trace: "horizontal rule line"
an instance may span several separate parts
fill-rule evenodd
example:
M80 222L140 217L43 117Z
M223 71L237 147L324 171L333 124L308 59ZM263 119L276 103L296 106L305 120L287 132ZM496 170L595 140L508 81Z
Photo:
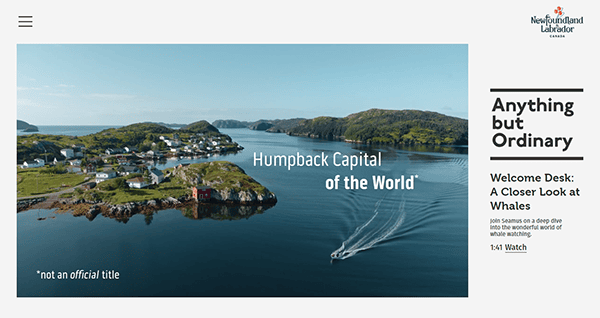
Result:
M33 16L17 16L20 18L33 18Z
M490 88L490 92L582 92L585 90L582 88Z
M529 160L533 161L538 160L554 161L561 160L571 160L569 161L578 160L584 160L584 156L578 157L509 157L493 156L489 158L491 159L489 160L501 160L499 161L506 160Z

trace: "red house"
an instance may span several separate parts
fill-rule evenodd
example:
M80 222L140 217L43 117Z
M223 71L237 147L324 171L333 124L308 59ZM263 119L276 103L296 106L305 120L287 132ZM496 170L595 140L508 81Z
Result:
M206 200L210 199L211 195L211 188L206 186L202 186L200 187L192 187L192 192L193 196L197 201L200 200Z

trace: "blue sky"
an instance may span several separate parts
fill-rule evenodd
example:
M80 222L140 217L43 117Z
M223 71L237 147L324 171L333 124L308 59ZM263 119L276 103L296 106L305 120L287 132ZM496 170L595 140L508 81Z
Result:
M35 125L124 125L147 121L185 124L201 120L231 119L248 120L328 116L342 117L372 108L429 110L456 117L467 118L468 110L468 67L467 45L190 45L68 45L35 45L23 44L17 46L17 118Z

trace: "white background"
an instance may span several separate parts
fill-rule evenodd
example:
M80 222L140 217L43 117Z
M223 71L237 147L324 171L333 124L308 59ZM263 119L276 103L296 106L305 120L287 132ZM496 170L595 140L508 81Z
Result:
M552 316L593 316L598 295L597 234L599 208L595 200L598 156L596 151L598 107L598 1L536 2L438 1L418 3L394 1L222 1L215 3L175 1L147 1L134 3L123 1L23 1L1 7L1 92L5 141L3 167L14 167L16 155L15 130L16 106L16 44L21 43L452 43L469 44L469 298L277 298L223 299L203 298L181 299L120 299L16 298L16 233L14 168L7 168L2 186L2 198L6 205L2 214L4 259L1 278L3 303L11 303L5 311L27 316L56 315L103 316L110 313L144 316L201 315L304 316L308 315L397 316ZM572 136L574 140L567 153L556 149L507 149L493 147L492 108L495 98L527 100L549 95L575 101L573 118L560 115L530 116L525 121L525 131L541 136ZM575 199L531 199L532 211L501 214L490 210L491 172L519 174L567 173L575 176L574 187L580 188L582 196ZM562 232L534 234L531 239L491 240L489 233L489 217L559 217L565 222ZM560 5L573 17L584 17L584 22L564 38L551 38L530 21L532 16L544 17ZM509 155L585 156L585 161L531 162L491 162L488 157ZM584 88L584 93L539 94L535 93L490 94L490 88L551 87ZM507 254L490 251L490 243L527 243L528 254ZM34 15L34 28L17 28L17 15Z

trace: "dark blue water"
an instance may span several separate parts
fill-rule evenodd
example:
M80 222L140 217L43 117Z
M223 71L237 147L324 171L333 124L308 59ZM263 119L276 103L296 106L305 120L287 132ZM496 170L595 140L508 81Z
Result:
M48 210L31 210L17 215L18 296L455 296L468 296L467 202L468 158L463 149L451 153L415 152L387 147L359 147L340 142L330 142L241 129L221 129L246 149L237 154L194 160L184 158L181 162L216 160L229 160L239 165L250 175L277 194L279 203L263 212L234 218L190 217L189 211L168 210L156 212L151 218L138 214L125 222L98 216L92 221L67 214L58 215ZM382 152L382 167L362 167L351 171L346 167L299 167L288 170L284 167L254 167L253 153L317 155L323 152L331 157L337 151L346 154ZM73 272L77 270L114 270L119 272L120 280L42 280L36 271ZM414 190L372 190L371 179L374 174L396 178L417 174ZM325 181L338 175L369 179L369 190L325 190ZM358 252L347 259L331 261L330 254L350 238ZM162 167L176 165L176 160L158 164Z

